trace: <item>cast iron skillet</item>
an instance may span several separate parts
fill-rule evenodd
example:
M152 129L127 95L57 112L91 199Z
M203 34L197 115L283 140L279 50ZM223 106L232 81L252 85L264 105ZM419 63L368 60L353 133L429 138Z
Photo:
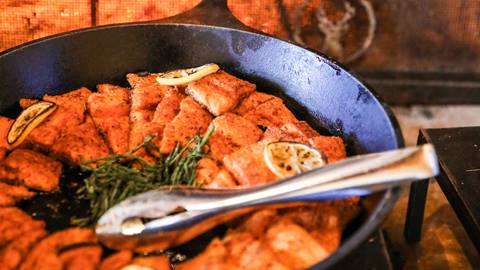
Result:
M210 0L183 14L158 22L123 24L90 28L48 37L13 48L0 54L0 114L13 117L18 111L18 100L23 97L39 98L45 94L55 95L67 92L82 86L92 89L99 83L109 83L126 85L125 74L131 72L151 71L156 72L183 67L192 67L213 62L240 77L256 83L259 90L282 97L288 106L295 114L321 131L342 136L347 144L348 152L358 154L393 149L403 146L400 130L391 112L366 85L354 77L343 68L325 56L287 42L262 34L256 33L236 20L228 11L225 0ZM314 269L328 269L335 265L356 248L373 233L391 210L399 195L399 189L395 188L364 198L364 214L350 226L340 248L327 259L312 267ZM28 202L21 206L28 212L47 219L49 229L61 228L72 212L82 212L83 206L70 206L75 183L75 173L67 173L62 182L62 193L37 197L36 201ZM198 251L199 241L189 247ZM177 21L190 23L183 25Z

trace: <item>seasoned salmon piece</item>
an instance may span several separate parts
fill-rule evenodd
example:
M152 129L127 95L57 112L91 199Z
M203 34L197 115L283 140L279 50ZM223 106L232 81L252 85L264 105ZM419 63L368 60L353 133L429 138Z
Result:
M323 152L326 156L329 163L331 163L346 158L346 153L345 146L341 137L333 136L325 136L321 135L312 128L304 121L293 122L287 123L280 127L269 127L263 135L263 139L267 139L275 141L283 140L284 141L293 141L307 144L316 148Z
M26 188L23 186L9 185L5 183L0 182L0 206L10 206L21 200L29 199L35 196L35 192L30 191Z
M190 139L197 135L201 135L205 133L209 125L212 120L212 116L196 102L190 97L185 97L180 104L180 111L171 122L166 125L163 133L162 140L160 144L160 153L168 153L172 151L178 142L183 146L187 144Z
M203 158L197 163L196 174L196 182L203 186L201 187L214 189L233 188L238 185L234 178L220 163L209 158Z
M237 150L243 146L253 144L259 141L263 133L256 125L242 117L231 113L226 113L214 119L211 124L215 127L215 129L209 140L211 155L218 160L222 160L224 156L229 154Z
M32 249L26 256L19 269L21 270L46 269L63 269L63 264L58 252L67 247L79 244L92 244L96 243L96 238L93 230L84 228L72 228L60 231L59 231L52 234L42 240L32 248Z
M211 182L202 186L203 187L213 189L229 189L234 188L238 186L238 184L235 179L230 173L229 171L224 168L221 168L220 170L215 176Z
M2 193L0 193L0 207L9 206L14 206L16 202L16 200L14 198Z
M227 248L233 261L242 269L250 269L283 270L288 268L279 263L274 254L271 250L268 245L265 244L263 240L256 237L245 231L229 230L223 240L222 240Z
M268 244L260 240L256 240L252 242L241 252L237 262L241 269L250 270L262 269L269 270L287 270L290 269L278 261L274 252L270 248Z
M277 97L273 97L273 98L266 101L267 102L262 103L252 110L244 114L243 117L244 117L254 123L254 124L268 127L271 126L281 126L287 123L297 121L297 120L291 111L284 105L282 100Z
M62 170L62 164L56 160L34 151L26 149L15 149L8 157L3 160L0 166L0 180L5 180L11 182L20 183L30 188L43 191L51 191L57 188L59 184L59 180Z
M0 210L0 247L3 247L0 251L0 269L4 270L17 269L18 266L30 249L33 244L46 235L46 231L44 229L45 225L44 221L32 219L28 214L17 208L13 207L2 207Z
M85 247L80 247L72 249L66 250L68 251L62 252L59 256L61 261L63 265L62 269L69 270L96 270L101 258L102 252L102 248L99 246L83 246Z
M182 94L176 89L170 88L165 91L165 94L160 102L157 106L154 113L152 121L156 123L160 123L164 125L172 121L175 117L180 111L180 103L186 96Z
M320 136L320 134L310 127L306 122L302 121L297 121L295 122L290 122L283 125L279 127L273 126L267 128L263 135L262 139L268 139L276 141L282 140L283 141L293 141L308 144L308 139L316 136Z
M54 96L44 96L44 100L56 103L58 106L56 110L43 122L30 133L27 138L27 141L45 150L49 150L63 132L74 130L77 126L85 121L85 113L87 100L91 93L87 88L82 87L82 88L67 93L62 95Z
M151 268L154 270L167 270L171 269L169 260L167 256L150 256L146 257L138 257L133 260L132 264Z
M345 224L342 224L342 220L346 219L350 220L351 217L341 216L341 212L339 211L338 207L328 202L324 203L310 203L303 206L285 210L282 214L282 216L289 219L309 232L322 247L322 248L331 253L335 251L340 245L342 229Z
M56 156L73 164L77 165L82 162L107 156L110 154L108 147L102 138L101 138L90 117L88 115L85 122L77 126L75 129L62 134L51 148L51 152Z
M192 269L199 270L222 270L226 269L233 270L237 270L242 269L234 264L230 259L229 253L224 244L220 240L216 238L211 242L203 252L195 257L177 265L175 268L177 270L188 270Z
M304 229L288 219L281 219L268 229L265 240L275 255L279 262L291 269L304 269L324 259L329 256L330 252L323 247Z
M36 243L48 234L44 229L35 229L23 234L18 236L15 240L6 245L0 252L0 269L3 270L11 270L18 269L19 265L24 259L32 247Z
M247 231L244 231L236 229L231 229L227 231L227 232L221 241L222 241L234 261L238 261L242 254L248 247L250 245L259 238L253 236L252 234Z
M320 134L310 126L307 122L303 121L298 121L294 122L290 122L285 124L280 129L294 138L304 137L309 138L317 136L320 136Z
M245 146L223 158L223 163L225 167L237 180L240 185L245 187L258 185L267 183L279 179L276 175L272 173L265 163L263 158L264 148L268 141L262 141L251 145Z
M221 164L220 164L214 160L209 158L202 158L202 159L198 161L196 169L196 182L201 185L206 185L210 183L215 177L219 172L221 168Z
M22 235L31 231L39 229L43 230L45 225L43 221L39 220L34 220L27 214L18 208L14 207L2 207L0 210L0 246L7 244Z
M253 110L259 106L259 105L268 101L274 98L275 98L275 96L260 92L254 92L249 95L249 96L242 100L238 106L232 111L234 113L242 116Z
M88 99L88 110L96 127L107 143L114 154L115 153L120 154L128 151L129 121L130 106L129 103L129 89L109 84L102 84L97 86L98 92L90 95Z
M254 237L258 238L262 238L269 227L278 217L278 212L274 209L266 208L255 212L244 219L241 224L238 228L240 230L246 231L253 235Z
M344 143L342 138L337 136L321 136L321 135L309 139L308 142L310 145L322 151L327 157L329 164L346 158L346 151Z
M2 160L5 156L7 152L8 145L7 141L7 137L11 124L12 126L13 120L5 117L0 116L0 160Z
M161 85L156 82L157 74L150 74L146 76L140 76L136 74L128 74L127 79L132 88L130 95L130 121L129 148L130 150L141 144L144 138L152 132L157 132L155 125L149 125L152 121L157 107L168 90L173 88L173 87Z
M133 255L131 251L123 250L125 251L120 251L112 255L111 255L102 261L100 265L99 270L119 270L123 267L126 266L131 263Z
M156 133L157 137L154 138L153 142L158 146L160 146L163 134L163 131L166 125L171 122L180 111L180 105L181 101L186 97L182 94L177 91L177 90L172 88L167 90L164 96L161 101L158 105L154 113L152 121L145 128L145 136L152 135L150 134Z
M185 92L198 102L207 108L213 115L218 116L234 109L240 102L240 101L251 93L255 91L256 86L253 84L235 77L223 71L218 71L218 72L208 75L196 81L189 83L185 90Z

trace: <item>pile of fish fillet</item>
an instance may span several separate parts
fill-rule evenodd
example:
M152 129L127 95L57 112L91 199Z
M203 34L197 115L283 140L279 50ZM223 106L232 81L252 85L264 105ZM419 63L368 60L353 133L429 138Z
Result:
M183 86L167 86L156 83L157 74L127 74L128 88L107 84L98 85L95 93L84 87L56 96L44 95L43 100L55 103L58 107L48 118L32 131L21 145L13 150L8 150L6 136L14 120L0 116L0 269L120 269L132 264L143 266L147 269L303 269L323 260L339 247L344 227L358 212L359 198L354 198L338 201L305 204L283 209L263 209L233 222L226 234L211 241L202 253L172 266L166 256L145 256L134 251L119 251L107 257L91 228L72 227L61 231L47 232L44 221L35 219L16 206L20 201L32 199L38 192L53 192L58 190L63 166L78 166L81 162L118 153L124 153L138 146L147 135L157 134L153 141L165 155L173 150L177 143L184 145L195 135L203 135L212 124L216 128L208 141L208 157L200 160L196 169L196 181L205 188L251 187L278 180L277 176L270 171L263 159L263 148L268 142L289 141L307 144L324 152L330 164L346 157L344 142L340 137L321 135L305 122L298 120L279 98L257 90L255 85L221 70ZM39 100L23 99L18 102L23 109ZM155 160L145 150L136 153L149 161Z

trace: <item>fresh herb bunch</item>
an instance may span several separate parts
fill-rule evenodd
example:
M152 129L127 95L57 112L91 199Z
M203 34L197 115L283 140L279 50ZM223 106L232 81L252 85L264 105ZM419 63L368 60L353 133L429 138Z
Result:
M131 196L163 186L180 185L196 186L195 173L197 162L207 155L204 148L215 127L212 126L203 137L197 135L193 138L183 147L177 144L174 150L167 155L159 154L159 148L151 141L156 135L151 135L144 139L143 143L134 149L124 154L116 154L84 162L81 166L82 171L90 173L89 177L84 180L84 185L77 190L78 197L89 201L91 214L88 218L72 218L71 223L82 226L93 225L110 207ZM150 153L157 153L154 164L134 154L142 149Z

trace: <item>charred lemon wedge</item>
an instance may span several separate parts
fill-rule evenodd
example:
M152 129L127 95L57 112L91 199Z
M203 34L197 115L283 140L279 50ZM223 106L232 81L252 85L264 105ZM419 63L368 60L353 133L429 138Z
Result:
M20 114L12 125L7 135L7 141L11 150L21 144L32 130L45 120L57 107L55 103L44 101L39 102L35 103L28 107Z
M274 142L266 145L264 149L264 160L269 169L276 175L283 178L288 177L317 168L324 166L327 162L323 153L316 149L305 144L292 142Z
M216 72L221 68L216 64L210 63L212 64L208 64L198 67L194 68L184 69L175 70L163 73L160 73L156 79L159 84L164 85L169 85L173 86L180 85L185 85L193 81L203 78L203 77Z

